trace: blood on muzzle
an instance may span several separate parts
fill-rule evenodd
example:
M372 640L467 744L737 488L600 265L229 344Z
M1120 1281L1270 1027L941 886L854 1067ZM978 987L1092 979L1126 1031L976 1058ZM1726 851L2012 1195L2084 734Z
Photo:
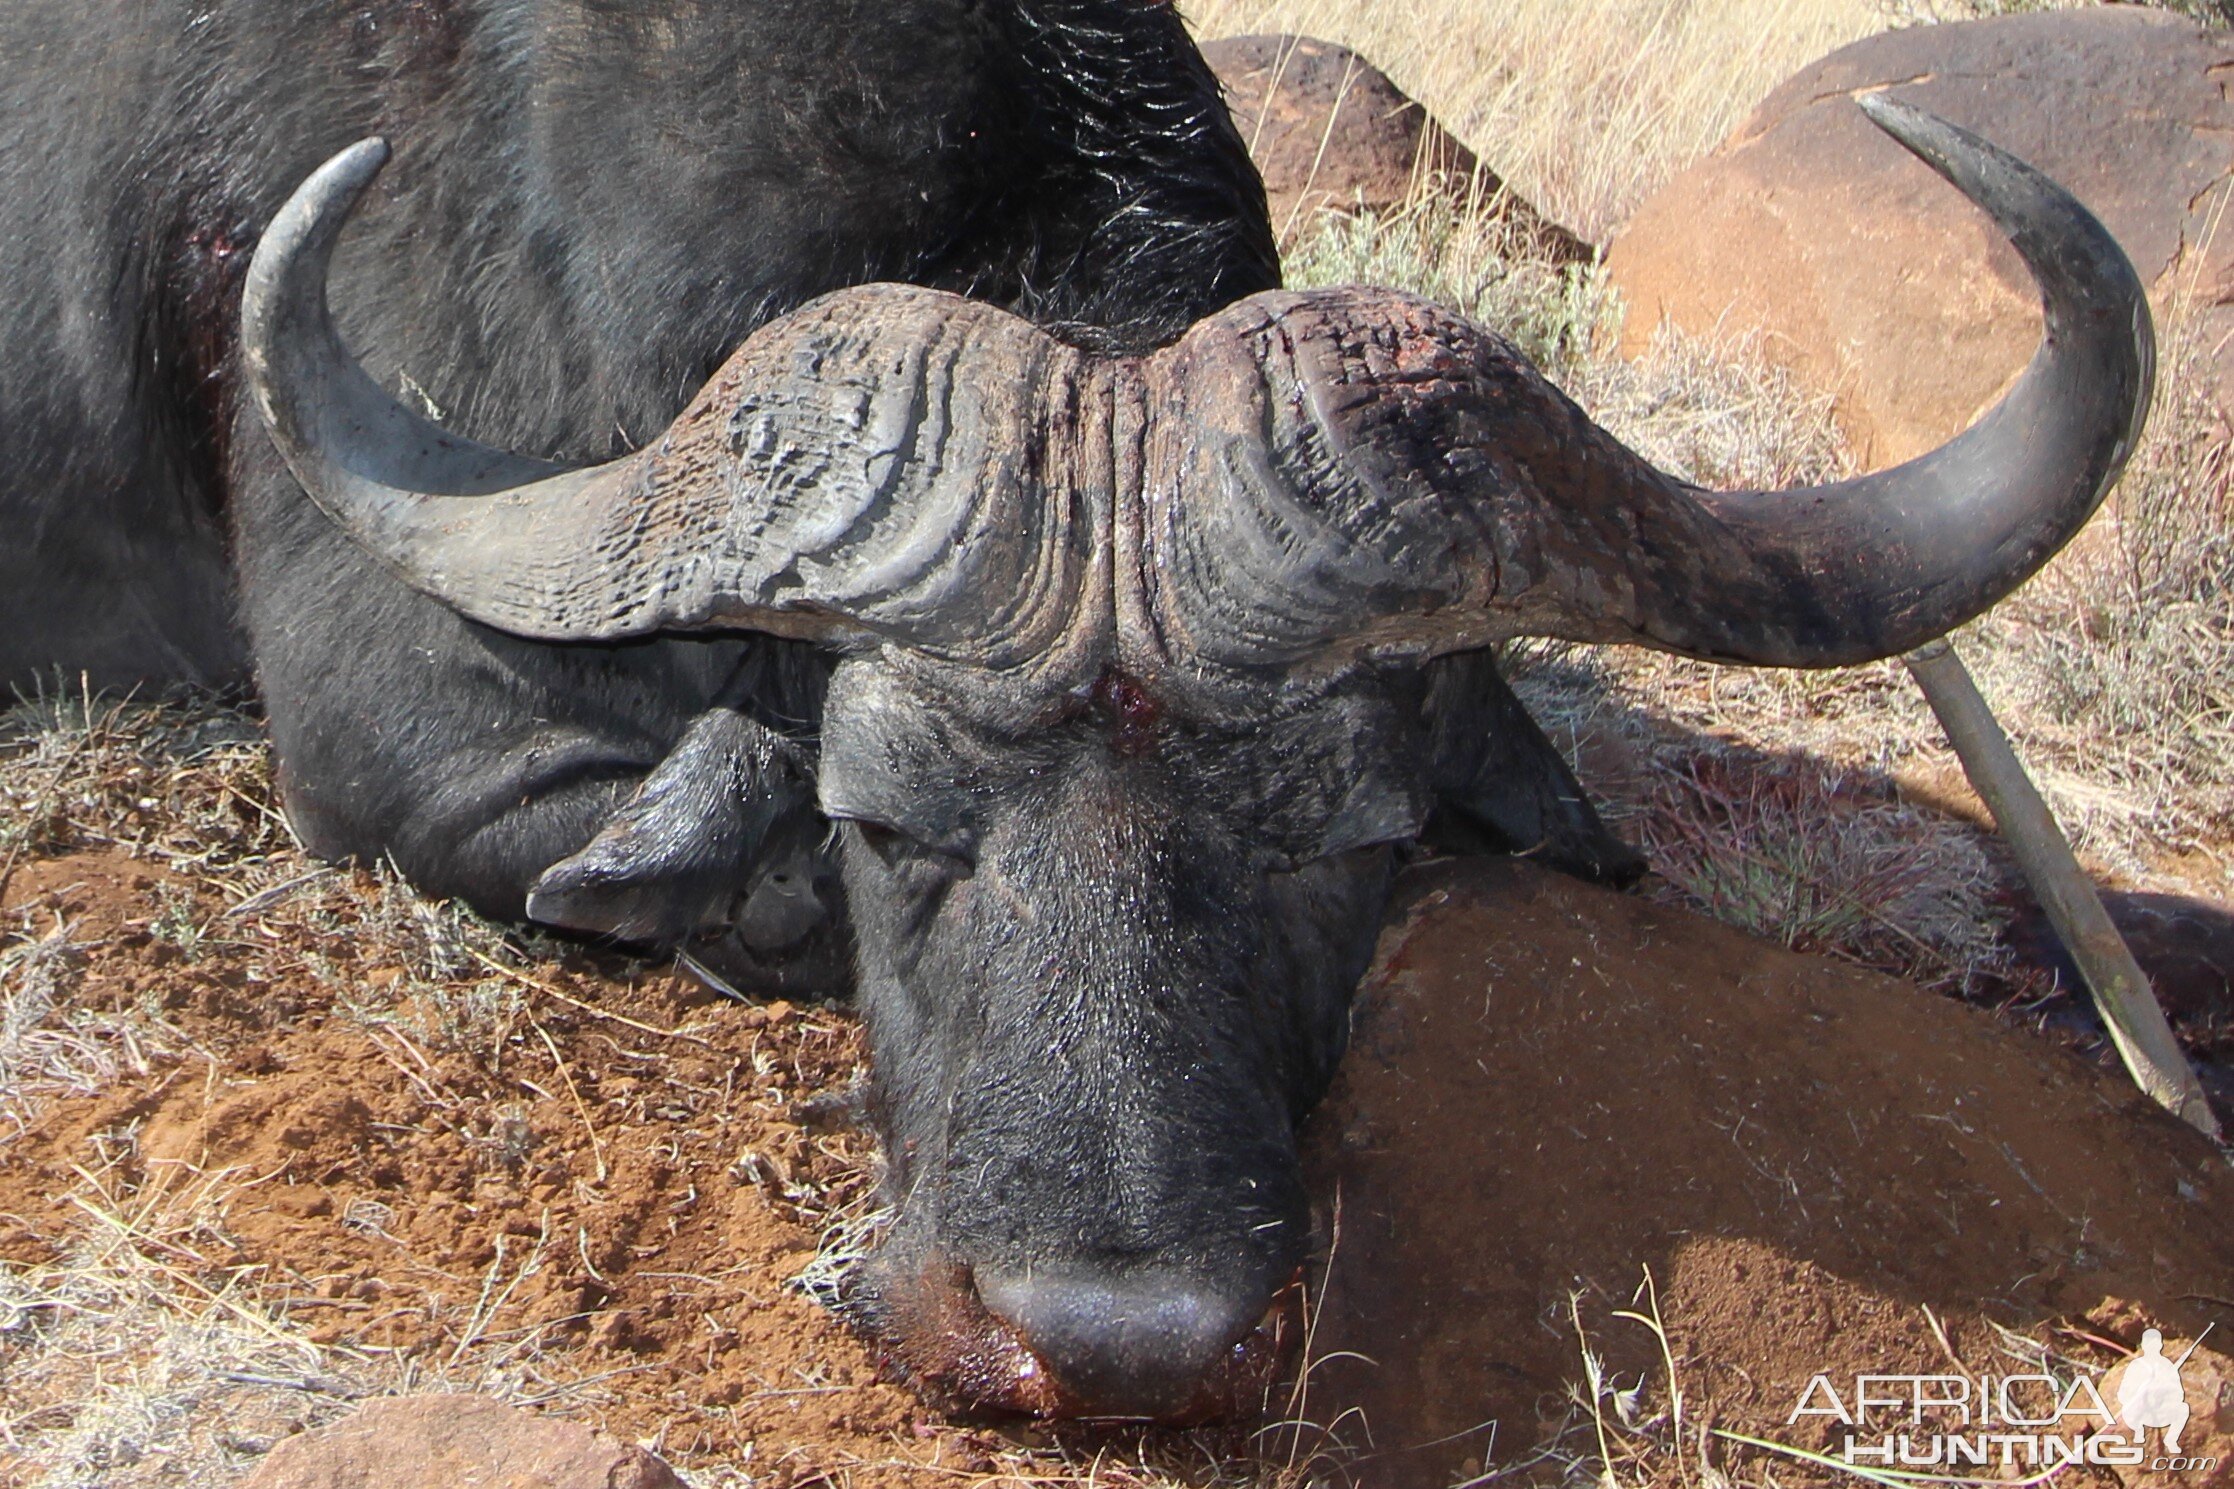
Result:
M1043 1272L1009 1276L979 1272L975 1279L980 1297L993 1317L1011 1327L1083 1415L1175 1421L1212 1414L1238 1403L1219 1399L1239 1384L1229 1374L1261 1328L1276 1321L1279 1303L1256 1292L1215 1291L1186 1276L1151 1272L1105 1276L1088 1273Z

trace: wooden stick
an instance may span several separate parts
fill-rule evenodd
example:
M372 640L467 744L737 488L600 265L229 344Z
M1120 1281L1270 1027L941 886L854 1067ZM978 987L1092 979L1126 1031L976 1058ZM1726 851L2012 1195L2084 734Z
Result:
M2067 840L1952 645L1942 637L1903 658L1951 740L1968 777L1987 806L2056 931L2081 971L2126 1068L2144 1093L2215 1141L2222 1141L2218 1122L2142 971L2077 860Z

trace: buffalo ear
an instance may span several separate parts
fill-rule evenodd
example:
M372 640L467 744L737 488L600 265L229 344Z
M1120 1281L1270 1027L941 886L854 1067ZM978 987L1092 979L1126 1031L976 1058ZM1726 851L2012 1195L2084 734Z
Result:
M585 847L546 870L529 893L529 916L559 928L658 945L675 946L702 932L728 928L740 898L750 905L771 847L803 818L811 840L821 835L809 773L787 741L733 710L716 709L696 719L677 746ZM789 939L795 942L814 928L808 924Z
M1433 664L1428 707L1434 738L1435 813L1424 836L1431 847L1447 852L1523 856L1589 882L1626 888L1650 871L1646 857L1607 828L1565 758L1547 738L1499 672L1491 651L1460 654Z

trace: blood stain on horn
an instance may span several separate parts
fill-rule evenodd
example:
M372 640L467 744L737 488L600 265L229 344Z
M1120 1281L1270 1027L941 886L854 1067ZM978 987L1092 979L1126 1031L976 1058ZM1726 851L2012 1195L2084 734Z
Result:
M1157 747L1158 728L1163 714L1163 705L1138 680L1113 669L1098 680L1093 691L1093 704L1111 720L1113 746L1121 756L1135 758L1153 753Z

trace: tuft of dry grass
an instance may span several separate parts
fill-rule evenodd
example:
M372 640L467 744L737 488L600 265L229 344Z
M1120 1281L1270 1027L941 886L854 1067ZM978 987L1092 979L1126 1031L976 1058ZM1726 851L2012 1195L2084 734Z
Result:
M194 1265L218 1224L229 1175L175 1174L135 1189L116 1180L122 1149L111 1146L109 1164L86 1170L75 1199L89 1221L72 1254L50 1265L0 1269L0 1482L40 1484L45 1489L106 1489L119 1484L159 1482L212 1489L232 1484L280 1438L337 1416L353 1400L397 1384L384 1364L312 1345L244 1274L212 1286Z
M1837 956L1956 993L1995 991L2008 974L2007 954L1996 938L2003 918L1994 901L1996 868L1972 832L1944 830L1929 812L1903 801L1885 783L1802 759L1765 761L1734 750L1666 761L1638 818L1639 836L1658 873L1675 887L1681 900L1717 919L1800 951Z
M1525 198L1590 241L1603 242L1649 192L1721 140L1773 86L1805 64L1888 23L1875 0L1499 0L1416 0L1401 6L1342 0L1182 0L1188 20L1205 37L1272 31L1311 34L1351 46L1384 70L1464 140Z
M1617 332L1621 308L1602 274L1590 266L1555 263L1530 254L1526 235L1516 231L1494 201L1479 202L1433 192L1387 214L1327 215L1320 230L1307 236L1288 253L1284 267L1288 283L1298 287L1350 284L1389 285L1439 300L1507 337L1550 377L1563 381L1597 365L1591 344Z
M153 1057L176 1052L188 1042L152 1001L144 998L121 1010L74 1006L71 998L83 960L98 948L74 939L69 924L60 920L42 931L32 917L23 916L0 953L0 1141L26 1121L41 1102L58 1094L92 1094L106 1088L127 1071L146 1076Z

